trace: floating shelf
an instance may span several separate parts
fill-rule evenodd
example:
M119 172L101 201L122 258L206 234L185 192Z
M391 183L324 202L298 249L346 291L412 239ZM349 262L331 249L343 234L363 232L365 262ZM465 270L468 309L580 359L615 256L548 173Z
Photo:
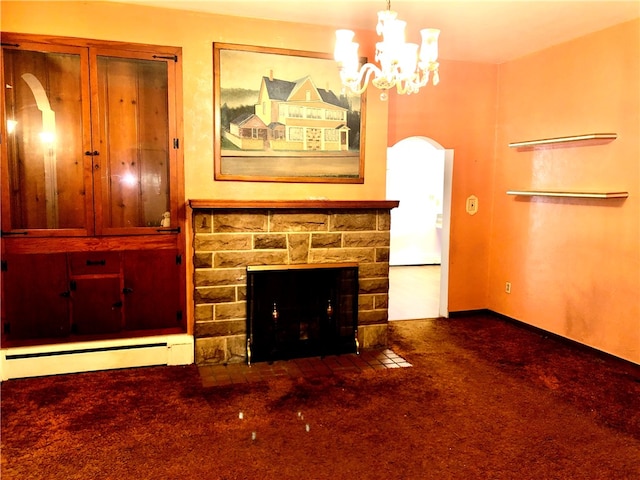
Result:
M559 137L527 141L508 143L510 148L531 147L542 145L560 144L564 143L579 142L583 142L593 140L613 140L617 138L617 133L593 133L591 134L586 134L580 135Z
M506 195L527 196L534 196L557 197L580 198L610 199L617 198L627 198L630 194L627 192L577 192L555 191L540 191L518 190L509 190Z

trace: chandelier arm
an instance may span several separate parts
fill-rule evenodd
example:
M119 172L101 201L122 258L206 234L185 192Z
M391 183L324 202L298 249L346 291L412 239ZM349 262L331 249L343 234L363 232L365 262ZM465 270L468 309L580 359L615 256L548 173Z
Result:
M347 80L347 85L352 92L359 95L363 93L367 87L372 75L380 76L382 72L375 64L368 63L363 65L358 73L357 78Z
M407 85L406 87L407 82L397 81L395 86L398 93L402 95L406 93L407 91Z

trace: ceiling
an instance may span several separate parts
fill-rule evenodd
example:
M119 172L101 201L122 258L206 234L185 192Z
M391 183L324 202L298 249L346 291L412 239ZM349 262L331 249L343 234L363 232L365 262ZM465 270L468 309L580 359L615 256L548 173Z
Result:
M393 0L391 6L401 20L407 20L407 36L410 41L418 41L420 28L441 28L440 45L440 58L452 60L475 61L485 63L501 63L610 26L640 17L640 0L612 1L582 1L578 0L558 1L496 0L492 1L474 0L459 1L439 0ZM134 3L158 7L313 24L326 25L338 28L374 30L378 11L386 9L386 0L108 0L123 3Z

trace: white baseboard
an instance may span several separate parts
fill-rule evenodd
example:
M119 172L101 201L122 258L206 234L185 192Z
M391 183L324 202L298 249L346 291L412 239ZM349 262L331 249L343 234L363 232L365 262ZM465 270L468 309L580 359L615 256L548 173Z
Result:
M194 337L185 333L168 335L86 342L81 342L0 349L0 379L5 380L19 378L137 367L163 365L186 365L194 363Z

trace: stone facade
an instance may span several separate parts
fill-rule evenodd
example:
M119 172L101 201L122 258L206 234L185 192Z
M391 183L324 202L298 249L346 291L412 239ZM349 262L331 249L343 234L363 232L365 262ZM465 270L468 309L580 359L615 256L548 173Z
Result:
M357 262L359 267L358 326L358 339L361 350L387 346L390 226L390 209L361 209L349 210L315 209L239 209L196 209L193 213L194 248L195 354L197 364L244 362L246 357L246 267L250 265L280 265L340 263Z

